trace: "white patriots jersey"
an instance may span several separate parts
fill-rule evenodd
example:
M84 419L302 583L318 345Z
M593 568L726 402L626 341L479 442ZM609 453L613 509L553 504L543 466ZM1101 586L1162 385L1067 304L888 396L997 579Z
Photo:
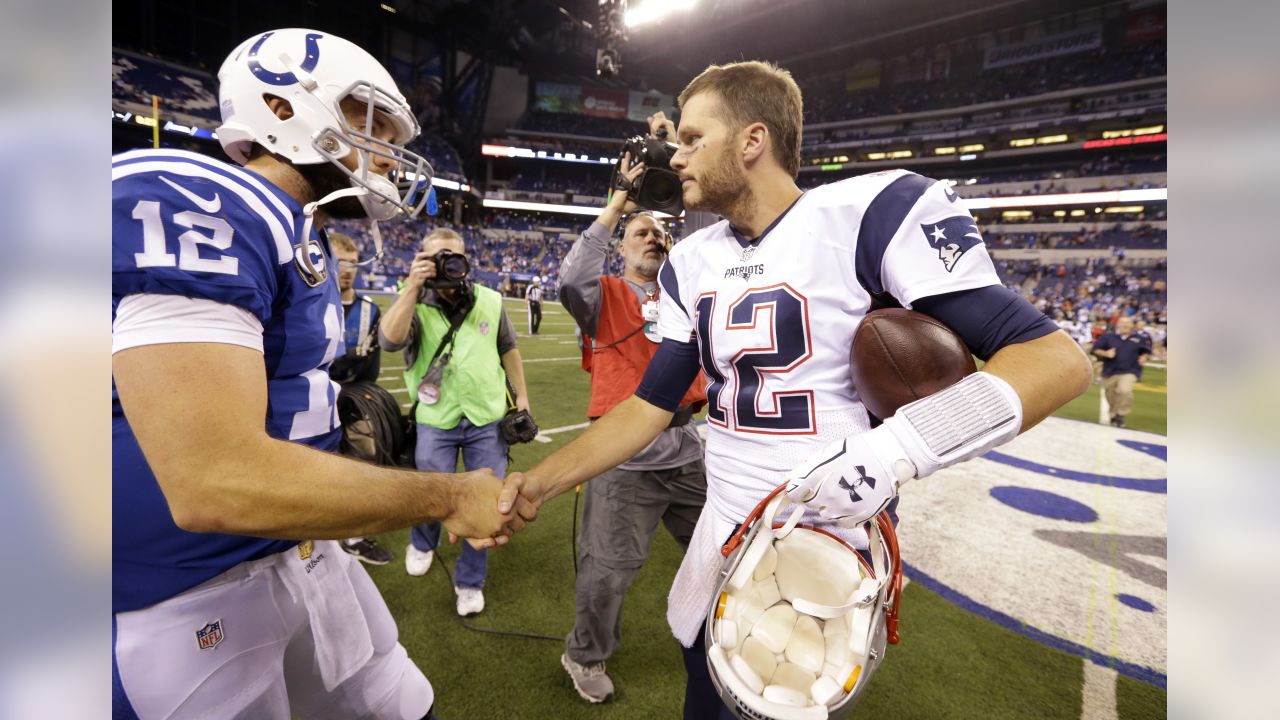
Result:
M724 220L689 236L674 247L658 276L663 289L658 330L663 337L682 342L697 341L708 384L707 444L708 504L730 522L740 522L786 473L831 440L869 429L869 418L853 386L849 366L853 335L869 309L898 304L910 308L919 298L1001 284L973 218L946 184L900 170L861 176L809 190L763 234L753 249Z

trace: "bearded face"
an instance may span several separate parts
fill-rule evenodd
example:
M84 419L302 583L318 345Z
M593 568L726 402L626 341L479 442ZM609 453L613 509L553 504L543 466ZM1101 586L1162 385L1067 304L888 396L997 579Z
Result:
M311 165L301 165L295 166L298 171L310 185L314 192L314 198L318 200L335 191L351 187L351 182L343 172L328 162ZM357 197L348 196L326 203L323 207L324 212L335 219L361 219L367 217L367 213Z
M732 210L747 200L750 194L745 171L738 163L734 149L731 145L725 144L721 150L700 173L692 167L688 173L694 181L685 185L683 198L686 209L712 212L721 215L730 215Z

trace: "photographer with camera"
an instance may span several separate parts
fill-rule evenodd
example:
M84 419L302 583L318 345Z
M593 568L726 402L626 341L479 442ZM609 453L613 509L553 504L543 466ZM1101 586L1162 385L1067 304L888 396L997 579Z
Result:
M620 620L625 593L643 562L660 519L682 548L687 548L707 494L700 440L689 420L706 399L701 376L691 385L670 425L649 446L618 467L604 473L585 486L583 520L579 534L575 626L566 639L562 662L580 696L592 703L604 702L613 695L613 684L603 665L620 644ZM561 301L580 327L590 355L591 389L587 415L594 420L634 393L657 347L658 273L666 256L668 236L654 215L639 213L627 190L615 189L605 210L577 240L560 266ZM613 185L651 191L654 172L641 163L631 164L632 154L626 150ZM612 251L611 235L625 214L630 214L618 249L624 261L623 277L601 275L605 260Z
M382 347L388 351L405 350L405 385L416 398L413 413L417 426L416 467L454 473L460 451L466 470L489 468L501 478L507 471L509 441L528 442L535 433L515 331L502 306L502 297L495 291L471 282L463 238L453 230L438 227L425 237L396 300L383 317L379 332ZM487 553L464 543L454 577L458 615L471 616L484 609L483 587L486 574ZM406 553L406 571L411 575L422 576L430 569L440 534L439 522L414 526ZM509 414L508 380L513 391L515 410Z

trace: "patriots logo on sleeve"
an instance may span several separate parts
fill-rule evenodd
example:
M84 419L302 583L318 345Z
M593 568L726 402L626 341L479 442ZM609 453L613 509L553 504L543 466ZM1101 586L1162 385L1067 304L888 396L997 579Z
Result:
M958 216L944 219L940 222L921 224L921 228L929 245L938 252L938 257L948 272L951 272L962 255L971 248L984 242L972 218L968 216Z

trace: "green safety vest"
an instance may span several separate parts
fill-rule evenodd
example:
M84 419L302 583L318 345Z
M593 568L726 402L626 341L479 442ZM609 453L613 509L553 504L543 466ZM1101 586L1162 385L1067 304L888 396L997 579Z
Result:
M418 402L415 419L417 423L440 429L450 429L456 426L464 415L474 426L484 426L500 419L506 414L506 378L497 347L497 341L502 311L501 295L493 290L478 285L474 287L474 306L454 336L452 356L443 373L439 401L432 405ZM415 361L404 373L406 388L415 397L422 379L426 375L431 358L450 326L442 308L419 303L414 308L420 326L419 349Z

